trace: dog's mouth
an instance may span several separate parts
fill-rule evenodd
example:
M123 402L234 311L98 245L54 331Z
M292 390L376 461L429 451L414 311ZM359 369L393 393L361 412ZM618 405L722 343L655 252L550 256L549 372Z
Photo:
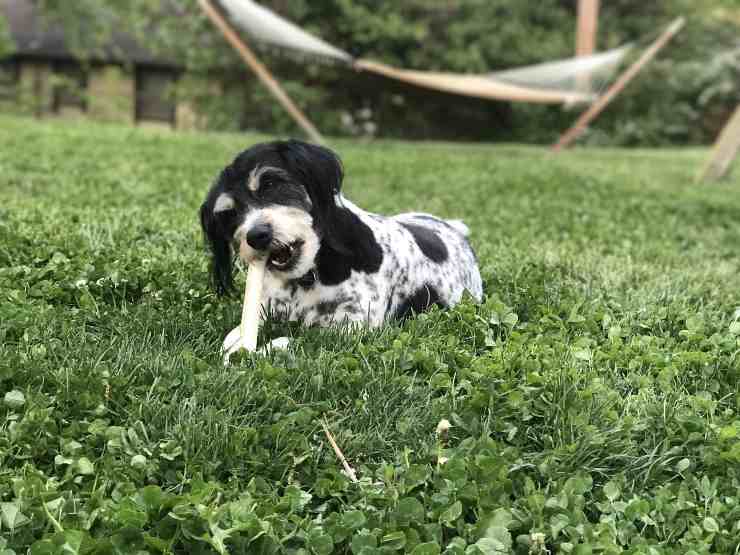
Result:
M275 246L271 248L270 255L268 259L268 264L272 267L279 270L284 270L289 268L293 260L296 249L295 246L286 244L281 242L276 242Z

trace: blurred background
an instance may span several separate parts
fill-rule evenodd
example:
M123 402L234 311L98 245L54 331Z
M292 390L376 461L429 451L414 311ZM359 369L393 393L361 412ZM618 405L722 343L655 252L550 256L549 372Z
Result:
M280 134L298 133L292 118L275 102L193 0L0 0L0 112L43 118L77 118L166 127L226 131L254 130ZM260 4L353 55L412 69L481 73L575 56L578 0L261 0ZM625 146L695 145L712 143L740 101L740 2L733 0L602 0L595 49L600 52L633 41L642 48L672 19L683 14L688 20L684 29L645 71L629 86L580 139L583 144ZM289 94L323 133L335 136L550 143L569 126L583 108L537 105L483 100L417 88L327 61L251 44Z

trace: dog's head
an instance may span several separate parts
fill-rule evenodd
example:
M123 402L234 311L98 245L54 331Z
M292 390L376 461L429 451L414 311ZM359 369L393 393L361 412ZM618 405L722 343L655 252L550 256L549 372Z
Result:
M301 277L310 270L322 241L340 251L344 250L341 239L332 229L343 176L341 162L330 149L294 140L258 144L239 154L233 162L221 171L200 210L201 225L213 255L213 274L217 291L224 294L232 288L232 252L235 247L240 249L242 257L248 260L256 255L268 257L267 269L287 281Z

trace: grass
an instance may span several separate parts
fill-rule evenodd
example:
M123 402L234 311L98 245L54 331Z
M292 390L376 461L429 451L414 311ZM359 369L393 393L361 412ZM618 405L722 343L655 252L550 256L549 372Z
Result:
M740 268L740 175L721 185L697 186L692 180L706 154L705 150L576 150L557 157L526 146L336 142L347 168L346 194L358 204L381 213L423 209L469 223L484 273L486 299L376 330L304 329L271 322L267 333L294 335L292 350L223 369L217 352L224 335L239 320L239 299L217 300L208 289L207 262L195 213L215 173L241 148L264 137L209 134L182 135L126 128L0 118L0 487L0 553L402 553L740 553ZM324 418L361 482L351 483L322 433ZM452 422L446 435L434 432L442 418Z

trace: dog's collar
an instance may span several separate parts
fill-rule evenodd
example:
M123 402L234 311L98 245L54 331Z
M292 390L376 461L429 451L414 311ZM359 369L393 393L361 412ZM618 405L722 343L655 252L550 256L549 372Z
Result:
M307 273L293 281L298 285L304 288L309 288L314 285L317 280L316 272L315 269L310 269Z

